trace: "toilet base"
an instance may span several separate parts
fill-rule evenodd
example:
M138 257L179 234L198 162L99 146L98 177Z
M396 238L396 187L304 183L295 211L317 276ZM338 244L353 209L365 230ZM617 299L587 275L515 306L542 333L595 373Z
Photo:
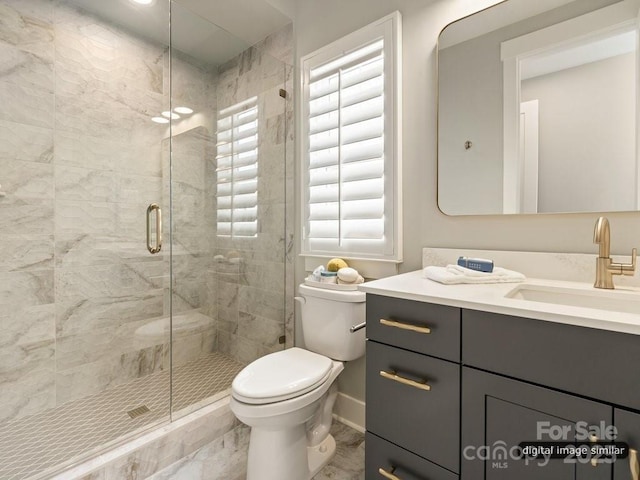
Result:
M336 451L336 442L332 435L328 435L321 443L313 447L308 447L303 424L296 434L290 435L283 435L277 432L252 429L249 447L247 474L247 480L308 480L313 478L333 457Z
M336 443L334 437L329 434L319 445L312 447L307 447L308 461L309 462L310 478L313 478L333 457L336 451Z

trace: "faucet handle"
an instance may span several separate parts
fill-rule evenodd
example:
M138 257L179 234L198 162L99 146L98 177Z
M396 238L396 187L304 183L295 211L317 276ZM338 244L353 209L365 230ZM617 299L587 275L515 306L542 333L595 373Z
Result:
M637 249L633 247L632 252L632 263L630 264L621 264L621 271L623 275L627 275L630 276L634 275L636 269L636 265Z
M632 264L615 263L611 263L610 268L615 272L611 272L615 275L633 276L636 269L636 265L637 249L633 247L632 252Z

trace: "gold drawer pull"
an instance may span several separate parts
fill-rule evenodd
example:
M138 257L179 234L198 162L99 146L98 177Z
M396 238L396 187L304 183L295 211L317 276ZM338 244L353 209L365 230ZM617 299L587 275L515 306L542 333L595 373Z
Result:
M387 472L385 469L381 468L378 469L379 474L386 478L390 480L402 480L397 476L392 473L395 469L395 467L391 468L391 472Z
M629 457L630 469L632 480L640 480L640 465L638 461L638 450L629 448Z
M597 443L599 439L598 438L595 434L591 434L589 437L590 442L593 443ZM596 467L598 467L599 463L597 459L596 458L592 458L590 462L591 466Z
M380 319L380 324L387 326L394 327L419 333L426 334L431 334L431 329L427 327L423 327L405 323L395 321L386 319Z
M426 391L431 391L431 386L426 383L422 383L412 380L403 377L398 375L394 372L388 372L381 370L379 375L385 378L391 380L410 386Z

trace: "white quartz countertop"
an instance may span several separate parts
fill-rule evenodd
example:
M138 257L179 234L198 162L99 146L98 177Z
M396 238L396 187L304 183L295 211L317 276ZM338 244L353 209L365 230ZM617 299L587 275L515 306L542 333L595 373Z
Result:
M474 284L446 285L424 278L421 270L360 284L359 289L367 293L463 308L535 319L592 328L640 335L640 314L535 301L506 297L517 286L549 286L575 290L588 295L610 296L615 299L624 299L640 302L640 287L617 287L614 292L594 289L592 284L555 280L529 278L523 283Z

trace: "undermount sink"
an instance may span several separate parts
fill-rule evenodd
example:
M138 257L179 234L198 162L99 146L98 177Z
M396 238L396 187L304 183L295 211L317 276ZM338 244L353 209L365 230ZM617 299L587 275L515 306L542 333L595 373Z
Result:
M507 293L504 297L550 304L596 309L615 312L640 314L640 294L635 292L608 290L585 289L540 285L534 285L522 284Z

